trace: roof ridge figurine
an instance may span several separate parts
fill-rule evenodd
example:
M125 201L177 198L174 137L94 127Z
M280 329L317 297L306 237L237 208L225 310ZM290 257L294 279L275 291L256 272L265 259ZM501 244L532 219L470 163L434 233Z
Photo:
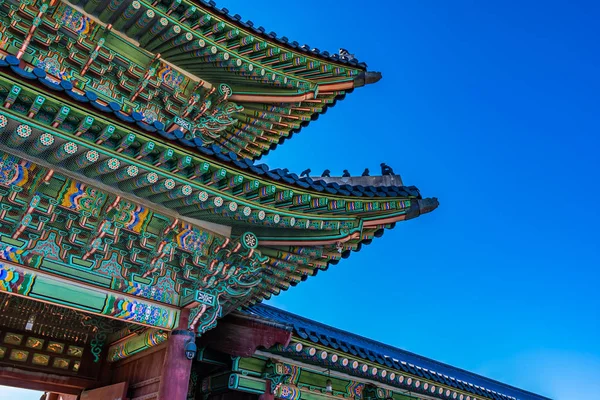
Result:
M243 376L230 368L246 368L244 359L230 347L197 359L194 337L208 335L226 316L276 295L336 265L402 221L413 219L437 207L438 201L423 199L417 188L382 179L384 186L356 185L347 169L342 180L326 168L320 179L307 168L299 176L285 168L271 168L258 160L315 121L356 89L382 78L344 49L330 54L288 40L214 6L214 1L184 0L32 0L28 1L0 1L0 19L4 44L0 49L0 170L1 242L6 244L0 271L0 303L7 304L6 314L28 323L16 328L0 316L0 339L10 346L0 347L0 363L37 372L41 391L78 393L116 379L130 383L126 396L136 399L149 393L140 382L158 378L153 384L157 399L186 400L189 386L192 397L249 389L256 398L266 382L279 380L271 366L259 369L262 374ZM201 391L189 374L214 355L219 362L210 373L228 377ZM104 367L135 355L134 370ZM31 312L33 306L46 304L58 313ZM251 357L257 347L248 342L239 347ZM246 325L235 340L258 333ZM9 344L7 335L13 328L20 344ZM153 352L162 344L178 351ZM314 395L298 385L296 395ZM318 373L304 382L320 384ZM284 331L280 343L289 343L289 332ZM19 379L26 385L32 378L24 373ZM217 344L228 346L228 338L222 335ZM364 386L365 376L351 378ZM268 341L260 345L266 349L277 343ZM349 390L338 397L355 397ZM139 329L139 335L120 334ZM61 350L52 355L51 346Z
M340 58L344 59L348 61L351 61L356 59L354 54L349 53L349 51L343 48L340 48L339 50L339 54Z
M395 175L393 169L385 163L382 163L380 164L381 168L381 174L382 176L391 175Z
M309 169L311 168L307 169L301 172L300 177L309 177L310 172L311 174L311 169Z

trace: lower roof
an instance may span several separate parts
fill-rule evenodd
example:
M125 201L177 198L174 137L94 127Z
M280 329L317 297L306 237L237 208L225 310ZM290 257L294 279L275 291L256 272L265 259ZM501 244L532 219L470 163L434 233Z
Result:
M329 347L338 348L346 352L401 370L421 376L426 374L436 381L469 391L480 394L484 390L487 397L499 400L513 397L520 400L548 400L548 398L449 365L370 339L317 322L277 308L263 304L256 304L244 310L245 314L292 326L295 336Z

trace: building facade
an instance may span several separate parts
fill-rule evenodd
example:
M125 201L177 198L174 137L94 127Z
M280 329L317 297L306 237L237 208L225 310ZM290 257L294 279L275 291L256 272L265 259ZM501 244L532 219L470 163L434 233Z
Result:
M0 349L0 384L47 391L49 399L99 399L274 398L374 398L437 397L464 400L507 397L530 400L512 389L473 382L449 375L448 381L409 364L404 376L402 360L391 360L366 348L344 345L339 337L313 341L313 333L296 327L284 314L259 303L337 264L396 224L436 209L436 198L423 198L415 186L404 186L399 176L310 178L262 164L257 160L303 129L354 90L382 78L345 51L333 55L288 40L201 0L4 0L0 2ZM326 376L317 370L327 366Z

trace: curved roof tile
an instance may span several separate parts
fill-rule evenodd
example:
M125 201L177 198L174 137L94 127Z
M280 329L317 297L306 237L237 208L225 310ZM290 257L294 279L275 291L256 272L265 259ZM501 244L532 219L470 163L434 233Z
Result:
M246 314L272 320L276 322L292 326L297 335L305 339L310 338L312 342L335 348L339 347L345 351L385 365L393 364L395 368L429 379L472 393L500 400L506 400L511 397L521 400L550 400L547 398L446 364L345 331L263 304L256 304L241 312ZM315 332L307 336L304 332Z
M152 133L156 133L165 138L182 144L187 147L191 147L203 154L243 169L248 168L257 175L265 175L275 181L283 180L287 183L306 189L310 188L318 192L326 192L334 195L338 194L347 196L386 197L390 194L402 197L413 197L422 198L417 188L413 186L392 187L381 188L370 187L330 184L324 185L320 182L316 182L309 178L299 178L296 174L280 169L271 169L265 164L255 164L253 160L239 157L233 152L223 152L221 147L214 144L208 147L203 146L195 140L191 141L183 139L183 132L176 130L172 132L166 132L162 123L147 124L140 121L143 117L137 112L128 115L123 112L118 104L106 106L97 102L98 97L94 92L86 91L84 96L72 90L74 86L67 81L63 81L59 85L47 79L45 71L39 68L35 68L30 72L20 68L20 62L16 57L9 55L4 59L0 59L0 68L9 68L17 75L28 80L36 80L52 90L64 92L77 102L90 104L101 112L108 114L112 114L125 123L134 123L142 130Z
M262 36L265 40L276 41L279 45L284 46L296 51L300 51L331 62L339 63L349 65L358 68L366 70L367 64L363 62L359 62L357 59L349 60L340 57L337 53L331 55L326 51L321 51L317 48L312 48L306 44L301 46L295 41L290 43L288 38L284 36L280 37L275 32L265 33L266 29L263 27L254 28L254 22L249 20L245 22L241 22L242 18L239 14L231 15L226 7L219 9L215 1L196 0L199 5L214 13L225 17L231 23L253 31L256 34Z

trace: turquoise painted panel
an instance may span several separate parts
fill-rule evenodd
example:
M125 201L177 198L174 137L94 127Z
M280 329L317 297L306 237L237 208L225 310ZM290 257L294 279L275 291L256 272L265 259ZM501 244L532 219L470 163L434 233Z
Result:
M106 299L106 295L80 286L74 285L67 288L58 282L48 277L42 276L38 276L35 281L35 285L30 294L31 297L48 300L51 300L56 303L96 312L101 312L105 304Z
M43 260L41 268L43 270L50 271L64 276L77 278L79 280L103 286L108 288L111 284L112 278L95 273L86 271L79 269L74 268L54 262L47 260Z

